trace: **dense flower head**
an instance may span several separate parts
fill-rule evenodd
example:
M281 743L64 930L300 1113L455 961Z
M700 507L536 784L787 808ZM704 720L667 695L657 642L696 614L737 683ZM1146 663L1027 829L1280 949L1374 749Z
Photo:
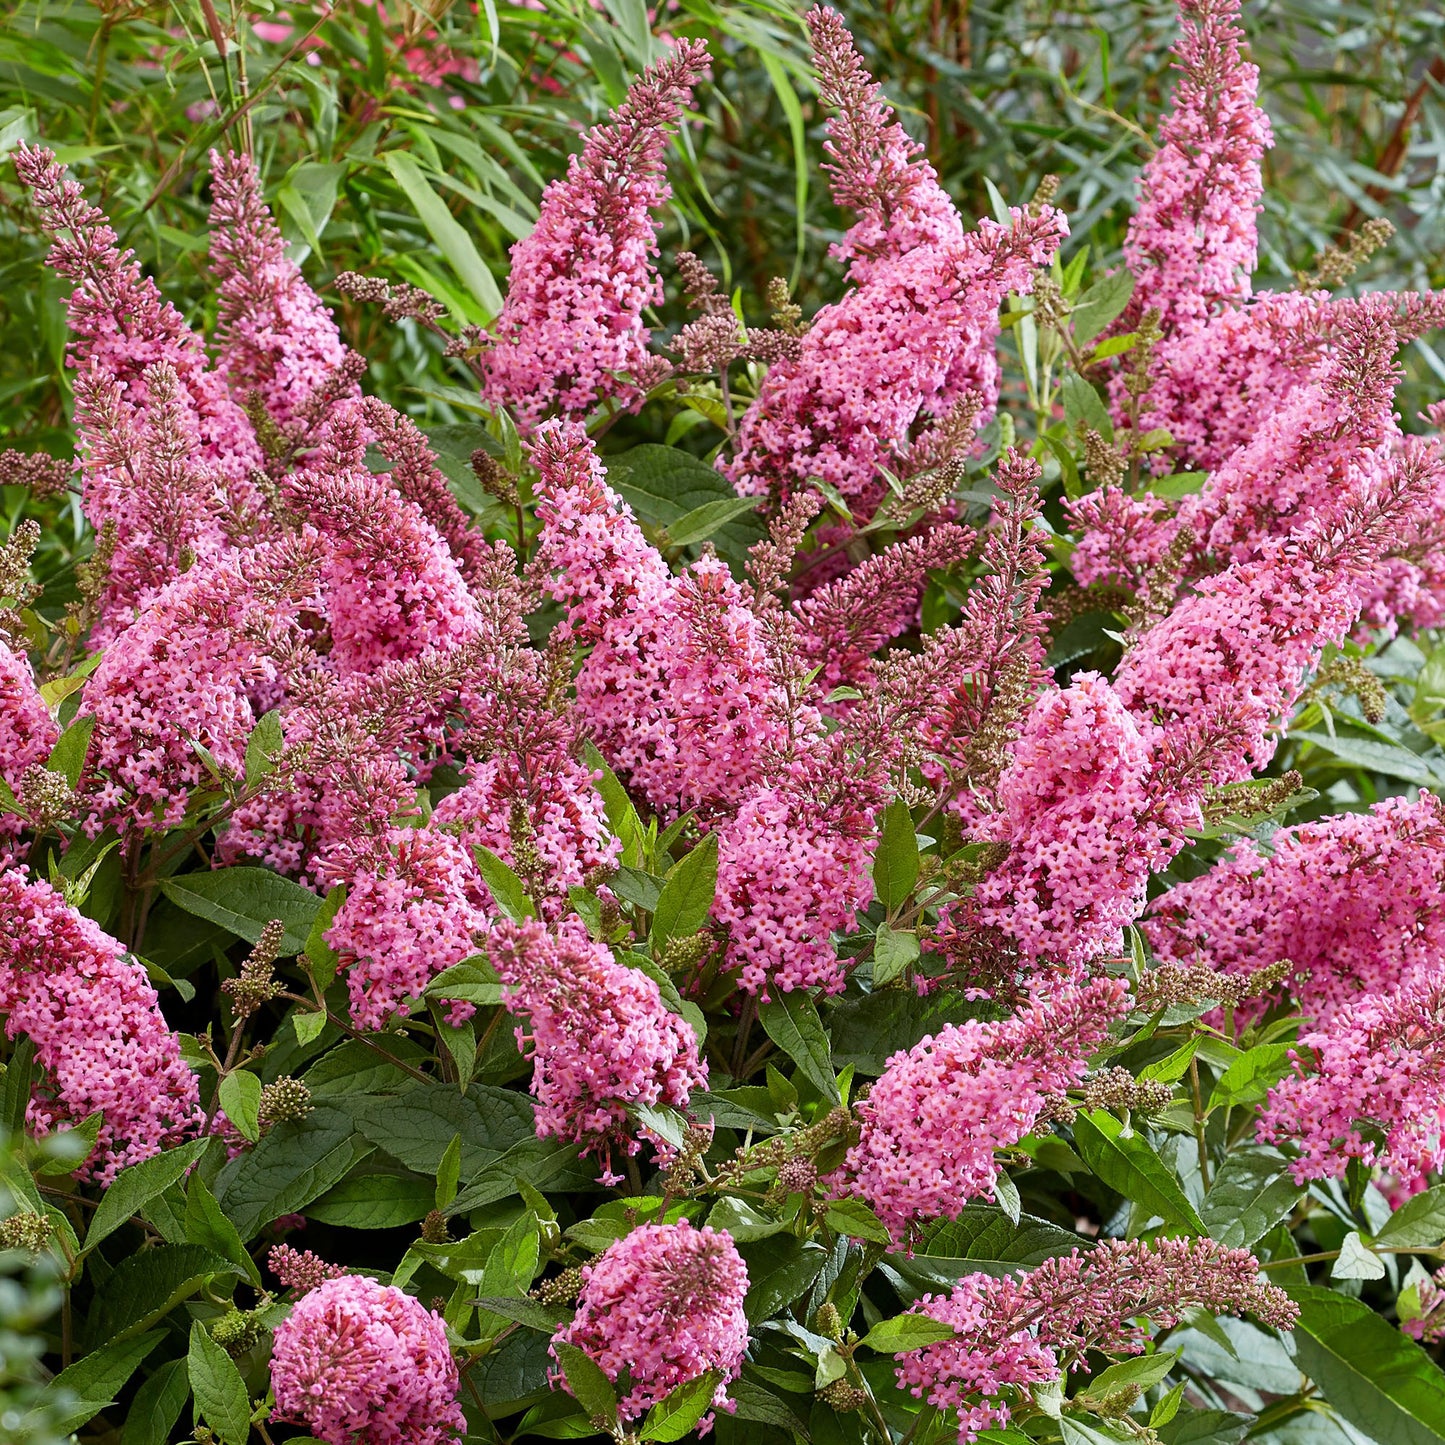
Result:
M1291 1166L1297 1181L1343 1177L1351 1158L1388 1171L1413 1192L1445 1165L1441 1100L1445 1095L1445 984L1437 969L1414 976L1388 993L1365 993L1335 1009L1321 1026L1303 1032L1292 1055L1295 1071L1274 1087L1259 1115L1258 1135L1263 1141L1295 1146L1299 1151Z
M321 579L333 664L341 673L370 671L387 660L415 658L428 650L460 645L481 635L483 618L450 549L420 508L392 486L389 475L371 473L364 460L370 436L361 408L343 407L331 422L319 448L304 468L287 480L287 501L328 540Z
M81 1168L84 1175L107 1185L121 1169L183 1141L202 1125L197 1079L182 1058L178 1040L167 1025L143 964L127 955L119 942L73 909L44 881L27 882L21 870L0 872L0 1013L6 1014L6 1036L33 1040L43 1077L27 1111L27 1125L38 1134L73 1127L97 1110L103 1117L94 1149Z
M659 552L645 538L632 510L607 483L603 466L583 428L577 423L551 422L539 428L531 452L539 473L537 514L542 525L533 563L551 597L567 606L567 628L580 643L596 642L607 624L641 608L670 583L670 573Z
M313 538L294 545L284 541L198 563L167 585L109 647L85 688L81 712L96 719L82 788L93 797L94 819L127 828L174 826L184 814L192 790L210 783L212 774L192 743L200 743L227 774L244 777L245 744L258 718L252 693L278 676L273 654L293 628L300 606L314 596L317 562Z
M411 999L421 995L434 976L473 954L491 919L486 888L465 847L456 837L432 826L387 828L372 841L370 856L357 859L344 873L333 862L330 879L347 883L347 896L326 933L327 943L339 954L347 975L352 1020L359 1029L380 1029ZM453 1013L453 1018L472 1012L467 1008Z
M456 827L465 846L481 845L492 850L528 883L530 893L546 913L561 907L569 889L615 867L621 844L610 833L602 800L595 785L598 774L561 749L542 748L526 753L491 757L469 767L467 784L438 803L432 815L437 826Z
M286 428L314 395L340 368L347 354L333 319L286 253L285 243L261 196L258 170L251 156L212 152L211 268L218 284L217 350L219 364L236 396L256 395L276 426ZM355 395L355 384L346 384L345 391Z
M1287 959L1293 966L1293 992L1309 1015L1320 1023L1362 994L1386 994L1407 981L1438 969L1445 952L1445 827L1440 799L1423 792L1417 801L1391 798L1362 813L1345 813L1272 833L1267 854L1254 840L1241 839L1227 856L1198 878L1175 885L1152 903L1146 929L1156 954L1184 962L1198 961L1235 975Z
M13 793L19 794L22 776L28 767L44 763L59 736L59 729L40 695L29 659L0 639L0 774ZM13 860L6 840L19 837L23 820L0 809L0 867L8 867Z
M886 1070L857 1107L862 1133L833 1181L834 1187L865 1199L900 1244L911 1241L922 1224L957 1216L969 1199L991 1197L999 1173L994 1151L1011 1147L1032 1130L1085 1074L1089 1056L1107 1038L1111 1023L1128 1011L1128 989L1121 979L1100 978L1085 984L1063 983L1031 1001L1021 1012L997 1022L950 1024L889 1059Z
M733 454L723 470L743 495L786 495L817 477L834 486L857 512L868 515L885 491L879 468L896 469L909 448L914 423L922 416L943 417L965 391L980 398L982 421L997 399L997 309L1007 293L1028 293L1035 270L1048 261L1068 231L1062 213L1044 206L1037 213L1015 208L1007 228L988 218L954 243L917 246L872 270L867 281L816 314L796 357L775 362L742 420Z
M279 1414L302 1422L327 1445L443 1445L465 1430L465 1420L456 1398L461 1384L442 1320L405 1292L360 1275L328 1279L304 1295L276 1329L271 1364L271 1379Z
M122 384L96 366L75 377L77 429L82 457L82 499L87 518L97 532L108 531L106 577L94 641L104 644L194 561L212 561L230 549L225 518L229 505L223 474L199 449L196 415L181 393L177 374L168 362L157 362L141 375L149 403L143 411L128 404Z
M616 962L608 945L591 940L580 919L569 915L547 929L535 922L494 924L488 942L488 954L505 987L508 1007L526 1022L517 1029L518 1041L532 1059L537 1134L569 1140L602 1157L605 1181L617 1182L610 1163L615 1146L633 1155L641 1146L628 1136L628 1109L641 1105L685 1108L693 1090L705 1086L708 1071L690 1024L665 1007L657 984L648 974Z
M1259 70L1241 56L1240 0L1179 0L1184 31L1175 48L1179 73L1171 109L1160 124L1160 146L1147 164L1139 181L1139 202L1125 238L1125 259L1137 279L1136 305L1160 308L1166 332L1207 315L1218 304L1247 297L1257 251L1256 217L1262 202L1261 158L1273 140L1269 121L1257 103Z
M239 511L255 511L261 502L250 474L264 459L242 407L232 398L220 373L211 367L203 342L149 277L144 276L134 252L120 249L115 232L49 150L31 148L22 142L14 157L20 181L31 191L44 231L51 237L50 266L75 285L67 304L71 335L68 359L78 373L93 373L111 382L138 423L151 403L146 374L160 364L175 376L183 408L192 419L200 458L221 468L229 500Z
M977 1273L963 1276L949 1296L923 1295L911 1310L955 1327L955 1337L899 1356L898 1382L939 1408L956 1412L960 1442L974 1442L980 1433L1011 1418L1003 1387L1012 1386L1026 1392L1056 1380L1062 1368L1082 1369L1086 1350L1138 1355L1146 1345L1145 1318L1154 1328L1170 1329L1193 1307L1216 1313L1251 1314L1268 1326L1290 1329L1299 1311L1283 1290L1262 1280L1257 1260L1246 1250L1224 1248L1211 1239L1161 1239L1154 1242L1105 1240L1093 1248L1046 1260L1021 1279Z
M579 1347L613 1383L627 1388L618 1405L624 1423L641 1415L679 1386L714 1370L720 1377L712 1404L728 1409L727 1386L739 1374L748 1342L748 1323L742 1306L749 1282L747 1268L726 1231L692 1227L685 1218L675 1224L645 1224L610 1245L597 1260L584 1267L576 1318L554 1335L554 1341ZM698 1428L705 1432L711 1417Z
M973 900L980 921L1013 937L1024 957L1074 965L1120 945L1123 930L1140 912L1149 875L1167 856L1170 839L1160 812L1149 729L1138 726L1105 678L1082 672L1064 689L1047 689L1036 699L997 786L998 813L991 829L993 839L1009 848L1005 860L979 884Z
M680 812L694 806L707 815L735 807L761 782L764 754L779 742L784 701L773 675L764 632L744 593L720 561L704 557L676 578L642 535L629 509L607 485L591 447L577 424L546 424L535 449L542 477L542 532L534 564L553 598L567 606L569 635L593 645L576 678L577 710L605 757L660 812Z
M1330 516L1315 519L1285 537L1262 540L1254 554L1203 580L1125 654L1114 684L1125 705L1137 715L1169 726L1201 722L1212 709L1227 705L1248 723L1246 740L1230 757L1220 757L1214 783L1236 782L1268 763L1276 747L1269 729L1288 714L1325 645L1342 643L1356 620L1376 567L1435 494L1442 463L1428 442L1406 443L1376 467L1351 470L1349 491Z
M908 136L864 66L840 13L817 4L805 16L813 47L820 97L831 110L824 147L834 202L858 213L858 219L831 249L833 256L850 262L849 279L857 283L865 283L880 262L900 256L920 245L958 243L963 237L962 219L939 181L933 166L922 158L923 147Z
M748 797L733 817L719 826L718 882L712 916L727 933L727 957L745 991L765 997L820 986L828 993L840 991L847 975L830 935L846 930L873 894L868 870L875 845L876 780L854 778L832 748L822 747L796 758Z
M663 166L668 127L676 121L708 63L703 42L680 40L636 81L612 119L588 132L581 152L571 158L566 176L548 185L533 232L514 245L506 302L495 324L495 341L486 354L485 394L493 404L507 406L531 426L552 410L579 417L605 399L627 407L639 403L659 364L647 350L650 335L642 311L661 299L661 284L652 261L657 252L655 213L670 195Z

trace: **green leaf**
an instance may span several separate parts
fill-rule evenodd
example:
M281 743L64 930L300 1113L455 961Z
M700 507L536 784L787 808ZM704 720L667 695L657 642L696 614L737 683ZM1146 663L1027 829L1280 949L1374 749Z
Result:
M473 844L471 850L479 869L497 906L515 923L533 916L534 911L522 881L511 867L492 850L480 844Z
M906 1314L884 1320L873 1326L863 1338L861 1343L880 1353L896 1354L918 1349L930 1344L953 1338L957 1335L954 1327L922 1314Z
M760 499L752 497L724 498L702 504L686 513L665 529L667 541L676 546L691 545L709 537L735 518L757 509Z
M187 1185L186 1198L185 1228L187 1242L198 1244L233 1262L257 1288L263 1284L257 1266L245 1249L244 1243L235 1227L225 1215L199 1172L193 1172Z
M564 1342L555 1342L552 1348L564 1374L568 1390L591 1416L611 1423L617 1420L618 1401L614 1388L599 1366L577 1346Z
M86 714L79 717L61 733L51 751L46 765L49 770L64 775L71 788L75 788L79 782L96 722L95 715Z
M1351 1230L1343 1238L1338 1256L1331 1270L1331 1278L1374 1280L1384 1278L1386 1271L1384 1261L1366 1246L1358 1231Z
M750 1324L756 1325L791 1305L811 1287L830 1256L818 1243L799 1241L796 1237L779 1235L765 1242L759 1242L746 1254L750 1283L745 1300L745 1311Z
M1125 1134L1122 1122L1104 1110L1080 1111L1074 1122L1074 1145L1092 1171L1108 1186L1172 1224L1204 1235L1204 1225L1171 1172L1140 1133Z
M323 991L329 987L335 977L340 957L326 942L326 936L347 896L345 885L338 884L329 890L314 918L305 940L304 954L316 982ZM317 1033L324 1025L324 1017L322 1024L317 1026ZM296 1029L300 1037L299 1023Z
M1307 731L1290 733L1291 738L1310 743L1323 752L1333 755L1346 765L1404 780L1426 788L1438 789L1445 785L1445 775L1427 760L1399 745L1372 740Z
M741 1243L767 1238L777 1234L785 1228L783 1222L755 1207L746 1200L725 1196L713 1206L708 1218L708 1225L716 1230L724 1230L736 1241Z
M1364 1302L1315 1286L1292 1286L1287 1290L1302 1312L1291 1337L1297 1362L1341 1417L1372 1439L1394 1445L1438 1445L1445 1436L1445 1375L1425 1351Z
M649 1410L638 1433L641 1441L655 1441L667 1445L680 1440L690 1432L712 1404L714 1395L722 1377L720 1371L709 1371L677 1387Z
M283 1214L297 1212L331 1188L372 1152L372 1146L354 1133L350 1116L331 1104L319 1104L303 1119L283 1122L273 1127L255 1148L229 1161L215 1179L216 1199L244 1239L250 1239L267 1223Z
M480 319L486 321L497 315L502 307L502 297L494 277L478 252L473 241L432 188L415 159L407 152L393 150L380 157L407 196L426 229L440 249L458 278L484 313Z
M327 1014L319 1009L308 1012L299 1010L291 1015L293 1028L298 1041L303 1047L315 1041L325 1029L327 1021Z
M210 1140L195 1140L130 1166L119 1173L105 1192L91 1220L85 1239L85 1252L90 1251L183 1176L200 1159Z
M829 1050L829 1044L815 1005L802 990L795 990L758 1006L758 1016L770 1039L792 1059L802 1074L829 1102L838 1103L840 1099Z
M1148 1389L1162 1381L1179 1360L1179 1351L1166 1351L1115 1363L1089 1379L1085 1393L1096 1401L1105 1399L1110 1394L1131 1385L1136 1385L1142 1390Z
M186 1359L175 1359L162 1364L140 1386L127 1412L121 1436L121 1445L167 1445L173 1428L190 1394Z
M58 1436L77 1429L111 1404L141 1363L164 1337L165 1331L158 1330L111 1343L76 1361L53 1378L45 1388L45 1398L58 1399L68 1395L74 1400L62 1413L63 1418L54 1425Z
M479 955L447 968L433 978L426 990L426 997L449 1000L462 1000L478 1006L492 1006L500 1004L503 999L502 983L486 956Z
M724 477L712 466L680 448L646 443L605 458L608 482L633 508L640 520L649 526L670 528L708 503L737 501L737 494ZM740 568L747 560L748 548L765 536L765 528L756 513L750 510L725 521L711 536L718 554L731 565Z
M286 930L281 945L281 956L302 954L323 901L313 892L290 880L261 867L237 866L209 872L198 872L161 880L160 887L165 896L185 911L216 924L254 945L268 922L280 918Z
M254 787L271 773L284 748L284 740L279 711L274 709L264 714L257 722L248 738L245 751L245 780L248 788Z
M36 1047L33 1039L27 1034L22 1034L16 1043L10 1058L0 1075L0 1128L13 1135L23 1134L27 1112L39 1071L35 1063Z
M670 939L688 937L703 928L715 898L718 863L718 834L711 831L669 871L653 912L651 939L654 958L660 958Z
M245 1382L231 1356L209 1335L201 1321L192 1321L187 1362L189 1380L195 1401L195 1411L226 1445L246 1445L250 1432L251 1403Z
M454 1137L461 1136L461 1179L473 1179L515 1145L535 1139L535 1117L530 1099L514 1091L475 1084L463 1092L441 1081L416 1086L397 1096L350 1095L343 1100L352 1110L356 1128L374 1144L411 1169L434 1178Z
M921 1250L912 1255L890 1254L884 1257L887 1268L919 1291L937 1292L940 1286L950 1287L965 1274L1015 1275L1050 1258L1066 1255L1076 1248L1088 1249L1090 1241L1025 1212L1016 1226L1001 1209L990 1205L967 1205L956 1218L930 1232Z
M876 1215L863 1201L850 1197L830 1201L825 1214L825 1224L837 1233L854 1238L885 1244L892 1243L889 1232Z
M1208 1113L1217 1108L1262 1100L1273 1085L1289 1071L1291 1046L1286 1044L1263 1044L1251 1048L1234 1060L1220 1077L1211 1093L1206 1109Z
M1303 1194L1303 1187L1294 1183L1287 1160L1275 1150L1256 1147L1234 1151L1225 1159L1204 1196L1200 1214L1212 1238L1231 1248L1249 1248L1288 1214Z
M875 935L874 948L873 980L875 987L881 987L904 974L920 958L920 945L917 933L911 930L894 930L885 922L879 924Z
M1085 347L1103 332L1126 308L1134 290L1135 280L1129 270L1122 268L1100 280L1083 293L1072 309L1070 323L1075 344L1081 348Z
M222 1274L236 1275L237 1267L204 1247L190 1244L174 1245L166 1244L138 1252L121 1262L98 1289L89 1324L89 1336L95 1340L117 1340L138 1335L169 1313L174 1307L200 1290L212 1277Z
M497 1296L482 1296L474 1301L476 1307L504 1317L551 1337L559 1327L573 1318L573 1311L563 1306L548 1305L529 1297Z
M437 1169L437 1180L434 1197L435 1209L444 1210L452 1203L458 1193L461 1168L462 1146L461 1134L457 1132L447 1146Z
M396 1228L421 1221L434 1205L435 1187L428 1181L409 1174L368 1168L364 1171L352 1174L306 1207L307 1217L344 1228L373 1230Z
M253 1143L260 1140L259 1110L262 1087L260 1079L246 1070L235 1070L221 1080L219 1092L220 1106L244 1138Z
M1064 375L1061 388L1061 398L1064 406L1066 423L1071 433L1080 427L1097 431L1105 442L1113 442L1113 429L1111 419L1094 386L1075 373Z
M878 901L891 911L901 907L909 898L918 878L920 863L916 836L910 811L901 800L894 800L885 811L877 849L872 868L875 890Z
M1445 1239L1445 1185L1436 1185L1413 1196L1397 1209L1374 1236L1374 1243L1381 1247L1396 1249L1433 1249Z

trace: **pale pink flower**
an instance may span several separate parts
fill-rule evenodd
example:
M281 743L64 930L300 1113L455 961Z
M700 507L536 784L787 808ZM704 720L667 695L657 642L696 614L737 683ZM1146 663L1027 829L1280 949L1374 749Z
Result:
M0 774L13 792L18 794L22 775L28 767L44 763L59 736L59 729L39 692L28 657L0 640ZM0 809L0 868L9 867L20 859L9 841L20 837L24 824L19 817Z

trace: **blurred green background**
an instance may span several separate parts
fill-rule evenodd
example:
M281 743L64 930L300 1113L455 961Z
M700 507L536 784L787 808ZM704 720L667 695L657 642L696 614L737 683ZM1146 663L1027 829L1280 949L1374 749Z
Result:
M840 274L825 252L840 223L821 172L821 127L799 18L803 8L774 0L674 0L650 11L641 0L535 0L529 5L343 0L335 7L23 0L0 21L0 152L24 136L55 147L193 322L206 323L206 151L215 144L255 148L269 198L311 281L341 308L347 338L371 359L370 389L436 423L464 417L472 390L467 372L410 323L394 326L328 290L337 272L350 269L416 282L446 302L457 320L485 321L490 301L459 279L484 267L504 288L508 246L531 226L543 184L562 170L581 128L601 117L669 34L707 37L715 72L673 157L674 196L662 238L664 258L683 245L698 251L761 319L768 279L786 276L806 311L837 294ZM986 177L1011 201L1027 197L1045 173L1059 172L1075 236L1088 235L1094 268L1115 258L1136 175L1166 93L1176 9L1162 0L893 1L842 6L875 70L966 213L987 214ZM1278 142L1269 158L1259 286L1288 287L1322 246L1378 213L1396 222L1397 238L1356 277L1357 286L1445 284L1445 8L1410 3L1274 0L1246 6L1246 20ZM63 296L8 163L0 166L0 441L68 450ZM1417 344L1410 399L1445 393L1445 360ZM435 222L445 205L462 233Z

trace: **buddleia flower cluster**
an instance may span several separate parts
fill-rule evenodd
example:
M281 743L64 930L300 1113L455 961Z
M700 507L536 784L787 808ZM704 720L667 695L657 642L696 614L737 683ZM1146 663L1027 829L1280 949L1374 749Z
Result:
M385 401L284 243L251 156L210 157L212 335L193 329L50 150L20 145L15 165L69 295L76 462L0 456L0 476L48 518L69 486L92 537L73 601L51 607L33 518L0 556L0 987L7 1108L75 1158L18 1201L6 1238L57 1255L96 1301L56 1329L62 1358L80 1339L180 1348L208 1431L303 1429L330 1445L440 1445L459 1436L610 1433L617 1444L757 1426L833 1439L832 1410L893 1445L934 1407L963 1442L996 1425L1089 1417L1149 1438L1140 1387L1098 1398L1070 1379L1208 1311L1284 1332L1313 1307L1260 1274L1335 1258L1368 1280L1382 1203L1404 1203L1445 1174L1445 828L1425 744L1440 732L1438 652L1408 698L1392 668L1445 619L1445 404L1408 424L1395 412L1402 346L1445 320L1445 295L1255 290L1268 124L1235 0L1180 0L1171 90L1099 328L1078 345L1083 267L1057 180L971 224L890 104L836 11L808 11L839 284L810 317L778 281L757 298L693 252L664 263L669 148L702 114L711 55L695 37L667 45L545 190L536 227L514 246L500 314L445 344L475 374L470 483L435 449L447 436ZM444 333L445 306L381 277L345 277L351 300ZM1255 1234L1211 1192L1243 1166L1275 1214ZM1307 783L1353 740L1367 784ZM1411 1333L1436 1338L1440 1282L1419 1281ZM335 1235L361 1218L386 1222L342 1265ZM140 1223L138 1264L94 1252ZM81 1210L122 1176L121 1217ZM1030 373L1031 420L1008 370L1015 354ZM140 1386L165 1405L182 1362ZM130 1288L158 1257L166 1290Z

